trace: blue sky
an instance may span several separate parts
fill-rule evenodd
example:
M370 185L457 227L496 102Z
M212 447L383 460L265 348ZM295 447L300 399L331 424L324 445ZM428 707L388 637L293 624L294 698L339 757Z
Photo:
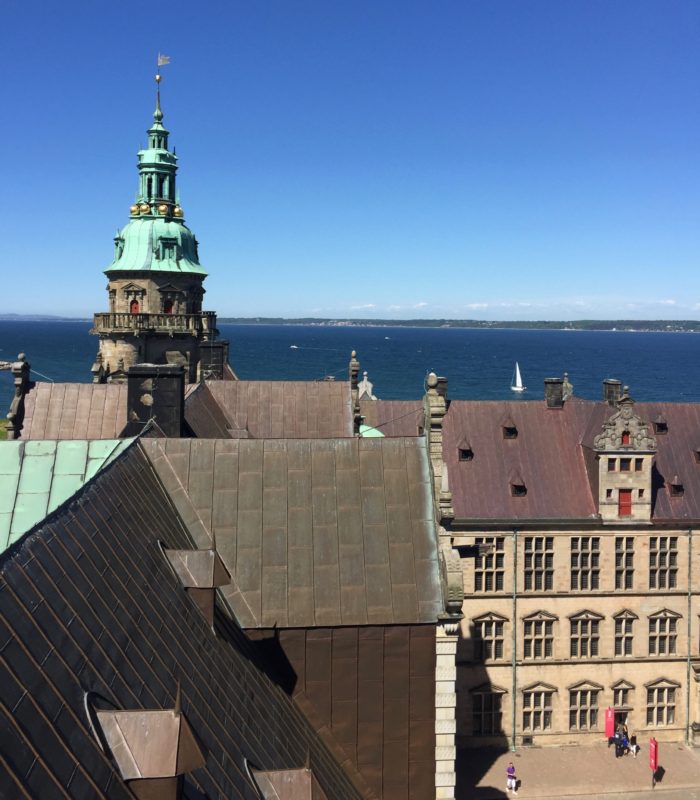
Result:
M700 318L700 4L695 0L594 0L415 2L317 0L146 4L97 0L58 3L5 0L3 8L1 153L2 157L2 311L87 315L106 308L104 269L111 260L115 230L125 224L137 184L135 162L154 108L154 61L158 50L173 58L163 72L164 120L180 158L179 190L187 221L200 241L200 257L208 272L206 306L222 315L481 318L485 319Z

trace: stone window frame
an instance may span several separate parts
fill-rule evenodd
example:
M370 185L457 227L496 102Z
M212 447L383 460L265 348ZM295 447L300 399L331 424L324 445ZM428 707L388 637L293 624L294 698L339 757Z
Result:
M508 618L494 612L488 612L472 619L474 650L473 648L474 661L480 662L503 661L505 657L505 625L509 622ZM490 626L489 636L484 636L483 626ZM491 652L489 656L486 651Z
M569 718L568 729L572 731L594 731L599 729L599 722L600 696L604 687L592 681L585 680L568 687L569 697Z
M634 585L634 549L635 541L634 536L625 535L615 536L615 589L620 590L633 589Z
M507 690L493 684L485 683L468 690L471 697L471 711L472 735L477 737L504 736L502 702L504 697L508 694ZM490 698L491 708L484 708L486 696ZM490 724L485 731L484 719L488 719ZM494 699L498 698L497 709ZM494 726L496 719L498 723Z
M523 583L524 591L552 591L554 579L554 537L549 535L529 535L524 537L523 549L524 553L523 566L524 579ZM537 543L542 543L542 547L537 547Z
M530 662L553 660L554 656L554 624L558 621L558 617L545 611L540 610L522 618L523 630L523 660ZM538 642L540 646L540 654L536 656Z
M683 618L680 613L667 609L662 610L648 616L649 627L648 632L648 657L667 657L676 655L678 632L678 620ZM659 647L663 642L663 652Z
M649 540L649 589L664 591L677 588L678 558L678 536L651 536Z
M554 697L558 690L553 686L540 681L522 688L522 728L524 732L541 732L552 729Z
M570 658L575 660L597 658L600 654L600 623L605 617L589 610L583 610L569 616L570 628Z
M571 536L570 541L570 591L594 591L599 589L600 583L600 536Z
M646 693L645 702L645 727L663 727L675 725L676 692L682 685L678 682L663 677L644 684Z
M505 536L481 536L475 538L475 545L486 544L493 544L493 549L489 553L482 555L477 555L474 562L474 592L494 593L504 591L505 571ZM488 588L489 578L491 579L491 588Z
M630 711L634 709L634 701L630 699L630 693L634 693L636 689L635 685L624 679L621 679L611 685L613 700L613 707L615 710Z
M613 651L616 658L622 658L631 657L634 655L633 651L634 623L639 617L627 608L612 616L614 623L614 647ZM625 651L629 645L629 653Z

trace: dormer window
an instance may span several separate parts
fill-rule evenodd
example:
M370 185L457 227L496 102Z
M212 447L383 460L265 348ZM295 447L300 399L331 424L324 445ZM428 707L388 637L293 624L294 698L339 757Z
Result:
M631 443L630 431L626 430L622 432L621 437L621 445L624 446L629 446Z
M502 427L503 435L503 439L516 439L518 436L518 431L516 426L512 423L507 423Z
M459 461L469 461L473 460L474 455L472 449L468 445L464 447L460 447L458 450Z
M696 463L700 464L700 447L699 447L694 450L694 455Z
M510 483L511 492L512 497L524 497L527 493L527 489L522 479L515 479Z
M659 416L653 423L654 433L658 435L662 435L667 434L668 430L668 425L663 417Z
M161 260L169 260L167 259L176 260L177 258L177 240L174 238L161 238L159 241L160 247L160 251L159 255Z
M674 476L673 480L670 484L670 495L676 497L684 495L684 486L678 477L679 476Z

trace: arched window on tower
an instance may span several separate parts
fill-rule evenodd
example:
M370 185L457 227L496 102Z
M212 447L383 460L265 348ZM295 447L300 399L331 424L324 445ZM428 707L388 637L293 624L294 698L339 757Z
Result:
M135 298L131 300L130 307L130 312L133 316L134 315L138 314L140 310L140 306L139 301Z
M150 198L153 196L152 193L152 176L148 176L147 181L147 197Z

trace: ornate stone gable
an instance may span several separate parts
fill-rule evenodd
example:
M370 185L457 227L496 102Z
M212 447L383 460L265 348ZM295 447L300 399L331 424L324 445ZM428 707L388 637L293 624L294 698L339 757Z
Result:
M649 424L643 421L634 411L634 401L627 393L627 387L625 387L624 395L618 403L618 411L609 418L603 425L602 432L594 438L594 449L600 451L639 451L648 452L656 450L656 439L649 431Z

